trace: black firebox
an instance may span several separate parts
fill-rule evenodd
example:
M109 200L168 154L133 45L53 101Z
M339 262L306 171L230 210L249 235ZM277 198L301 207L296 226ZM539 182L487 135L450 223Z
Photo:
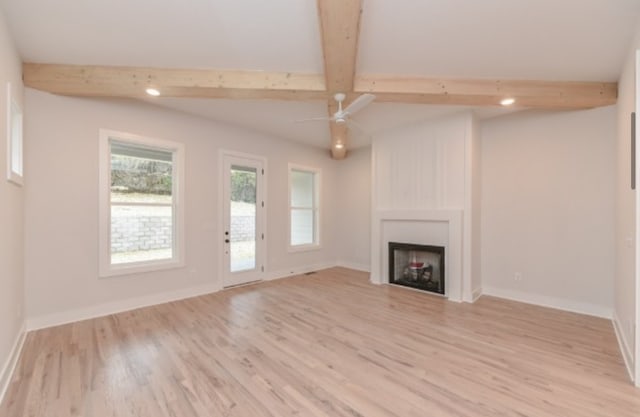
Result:
M445 293L445 273L444 266L445 248L441 246L437 246L408 243L389 242L389 283L410 287L426 291L444 295Z

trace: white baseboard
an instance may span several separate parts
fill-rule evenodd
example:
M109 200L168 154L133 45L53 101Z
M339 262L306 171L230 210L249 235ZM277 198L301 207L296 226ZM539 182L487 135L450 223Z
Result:
M71 310L30 318L27 321L27 329L30 331L100 317L150 306L208 294L216 292L220 290L220 286L216 283L161 293L132 298L120 301L112 302L89 307Z
M270 281L307 273L321 270L331 268L337 266L337 264L333 262L323 263L314 264L302 267L296 267L284 270L266 272L264 279L266 281Z
M522 292L513 290L490 287L482 287L482 294L540 306L553 308L561 310L594 316L611 320L613 313L612 308L572 300Z
M366 264L362 264L344 261L338 261L336 266L342 267L354 270L365 272L371 272L370 265Z
M27 320L26 327L29 331L41 329L109 315L155 305L217 292L223 289L217 284L211 284L144 296L77 309L30 318ZM321 263L279 271L267 272L264 277L264 281L278 279L334 267L337 265L334 261L330 263Z
M23 347L27 332L26 331L26 324L23 322L9 355L0 373L0 403L2 402L7 391L13 375L21 352Z
M614 310L612 320L614 329L622 356L629 375L631 381L634 381L634 357L630 348L630 346L625 336L625 334L622 330L622 326L617 315Z

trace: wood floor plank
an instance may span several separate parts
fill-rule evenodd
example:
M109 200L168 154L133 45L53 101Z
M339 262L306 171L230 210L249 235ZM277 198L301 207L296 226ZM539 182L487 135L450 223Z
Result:
M472 305L452 303L443 298L392 286L371 285L364 273L336 267L311 275L272 281L29 333L7 394L0 408L0 417L116 416L121 417L283 417L287 416L332 417L517 417L636 417L640 415L640 392L629 383L610 321L485 296Z

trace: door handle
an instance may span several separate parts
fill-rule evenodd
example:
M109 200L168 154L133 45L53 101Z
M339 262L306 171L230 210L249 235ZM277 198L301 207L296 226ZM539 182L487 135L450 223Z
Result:
M229 239L225 239L225 243L229 243L231 241Z

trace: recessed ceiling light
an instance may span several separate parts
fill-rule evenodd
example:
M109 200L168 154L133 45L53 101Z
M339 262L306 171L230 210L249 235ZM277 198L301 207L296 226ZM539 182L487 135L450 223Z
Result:
M509 106L515 103L515 99L513 98L506 98L502 100L501 99L500 104L503 106Z
M336 149L340 149L344 148L344 145L341 143L339 142L334 145L334 146Z
M154 88L148 88L145 90L148 95L154 96L158 96L160 95L160 91Z

